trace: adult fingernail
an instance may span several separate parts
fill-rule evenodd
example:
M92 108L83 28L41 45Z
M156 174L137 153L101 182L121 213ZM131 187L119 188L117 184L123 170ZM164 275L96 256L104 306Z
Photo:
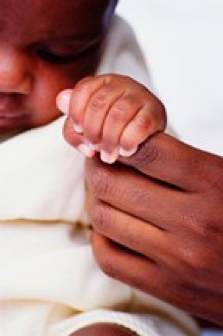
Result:
M80 144L77 148L80 153L89 158L92 158L94 156L95 152L95 151L91 149L85 144Z
M138 149L138 147L137 145L134 149L130 150L126 150L120 147L119 151L119 155L123 156L124 157L130 157L136 153Z
M118 151L116 150L111 153L108 153L102 150L101 149L100 156L101 160L106 163L111 164L112 164L117 160L118 156Z
M73 127L76 133L81 134L83 134L84 131L83 126L79 125L73 124Z
M70 102L72 91L71 89L68 89L61 92L60 93L57 97L56 99L56 103L59 110L66 115L70 114L69 113L69 110Z

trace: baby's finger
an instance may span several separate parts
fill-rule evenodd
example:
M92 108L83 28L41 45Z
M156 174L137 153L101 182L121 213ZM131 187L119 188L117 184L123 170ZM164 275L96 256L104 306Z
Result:
M65 114L67 116L69 115L69 111L70 101L72 93L72 89L68 89L60 92L56 98L56 104L59 110Z
M138 145L145 141L148 137L159 131L163 130L165 127L165 113L164 109L161 104L156 110L151 109L150 104L147 104L141 109L127 126L124 130L122 135L120 139L120 155L125 156L129 156L134 153L134 150L136 150ZM163 109L162 111L158 109Z
M115 101L123 94L123 88L114 84L116 83L111 81L102 86L92 95L88 102L85 114L84 123L84 133L88 141L93 144L93 146L99 147L101 140L102 133L104 126L104 122L106 118L110 108Z
M75 87L72 94L70 104L70 115L74 123L76 131L82 133L84 128L84 120L87 107L88 103L91 98L92 95L104 85L106 81L105 77L101 76L96 76L92 77L88 77L80 81Z
M93 157L95 155L95 151L90 148L88 144L85 140L82 134L78 134L74 131L73 124L73 120L72 122L71 118L67 118L65 122L63 131L64 137L66 140L71 146L76 148L80 153L89 158Z
M108 154L112 152L119 147L120 138L125 128L143 106L145 102L134 95L129 94L124 96L119 99L112 105L108 114L105 120L102 136L102 151Z

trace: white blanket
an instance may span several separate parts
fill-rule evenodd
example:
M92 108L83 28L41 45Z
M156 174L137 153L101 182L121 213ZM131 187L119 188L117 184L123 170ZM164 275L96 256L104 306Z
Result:
M99 321L115 321L115 317L105 310L96 312L100 308L115 309L148 313L158 312L185 328L186 334L197 335L197 329L193 322L187 315L175 308L152 297L143 294L102 274L93 258L89 242L87 224L78 226L77 222L84 221L85 215L84 158L64 141L62 136L63 116L49 125L28 131L5 140L0 145L0 259L0 335L9 336L66 336L83 325ZM148 77L141 53L129 27L121 20L116 18L106 44L103 58L97 73L120 73L130 75L148 86ZM152 335L158 335L152 323L147 318L144 331L136 326L132 328L143 335L147 335L149 330ZM122 317L118 323L132 327L131 321ZM83 312L88 312L84 321L76 318L85 316ZM169 334L174 335L173 329Z

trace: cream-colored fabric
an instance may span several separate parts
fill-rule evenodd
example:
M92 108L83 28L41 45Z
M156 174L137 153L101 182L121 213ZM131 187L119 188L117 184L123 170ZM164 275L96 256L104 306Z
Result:
M25 132L3 141L0 145L0 221L0 335L9 336L52 336L65 335L77 329L77 318L82 318L82 327L87 313L85 324L100 322L103 310L96 314L96 309L103 308L131 312L157 313L177 323L187 335L197 335L197 327L187 315L171 306L152 297L139 292L104 275L99 269L93 257L89 243L87 223L77 225L85 219L84 206L85 195L84 180L84 158L64 141L62 134L64 116L49 125ZM104 55L97 73L116 72L130 75L145 84L149 85L143 60L133 35L128 26L116 17L106 45ZM153 329L152 317L148 317L140 322L138 315L128 314L131 323L122 319L105 309L103 321L116 321L130 327L136 322L138 330L144 330L142 325L147 325L152 335L162 335L162 331L156 333ZM161 318L159 325L164 327L170 325Z

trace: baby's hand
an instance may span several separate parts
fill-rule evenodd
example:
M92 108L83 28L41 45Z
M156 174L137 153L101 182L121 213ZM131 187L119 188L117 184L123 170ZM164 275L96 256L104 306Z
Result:
M92 157L98 151L100 151L101 160L107 163L114 163L117 159L119 155L124 156L132 156L137 150L138 146L150 136L156 132L164 130L166 123L166 117L165 110L162 104L147 88L130 78L125 76L117 75L104 75L98 76L88 77L80 81L73 90L66 90L61 92L57 98L57 107L64 113L68 115L73 126L74 134L72 143L77 149L88 157Z

